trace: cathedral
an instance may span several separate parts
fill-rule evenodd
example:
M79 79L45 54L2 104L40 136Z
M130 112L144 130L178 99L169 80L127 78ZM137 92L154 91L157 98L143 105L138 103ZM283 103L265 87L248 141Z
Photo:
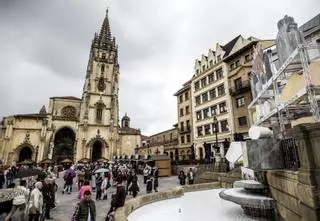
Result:
M81 98L71 96L55 97L50 97L48 108L42 107L39 113L27 114L21 114L4 117L0 125L0 157L6 164L10 164L14 162L18 163L25 160L32 160L36 162L46 159L52 159L56 164L66 159L76 162L85 159L85 160L96 161L100 159L110 159L114 156L119 155L131 155L135 153L135 148L141 144L141 133L139 129L130 128L130 119L126 114L121 120L121 125L119 125L119 76L118 49L115 37L112 37L110 27L108 15L108 10L99 33L95 33L91 46L83 90Z

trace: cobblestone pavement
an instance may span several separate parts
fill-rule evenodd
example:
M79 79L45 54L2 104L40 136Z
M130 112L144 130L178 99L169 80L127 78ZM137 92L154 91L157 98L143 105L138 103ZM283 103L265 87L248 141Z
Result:
M57 193L57 197L58 203L57 207L51 211L51 215L54 221L67 221L71 220L72 215L74 211L75 206L79 201L77 197L78 191L75 184L73 186L73 191L71 195L66 194L62 194L63 181L60 177L58 180L59 189ZM102 200L96 201L97 218L96 221L104 221L107 213L110 207L111 195L117 190L113 187L108 190L108 200ZM159 189L158 187L159 192L167 190L175 187L179 185L177 176L172 176L170 177L159 178ZM141 192L137 195L146 194L146 188L143 182L143 177L139 176L138 180L139 180ZM95 199L96 194L97 193L93 192L92 199L96 200ZM133 197L128 195L127 200Z

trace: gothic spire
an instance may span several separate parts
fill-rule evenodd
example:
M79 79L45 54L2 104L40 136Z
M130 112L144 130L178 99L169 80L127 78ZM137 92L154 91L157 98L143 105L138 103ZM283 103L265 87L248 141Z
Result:
M108 8L106 11L106 15L100 31L99 38L100 47L101 46L110 45L112 39L111 38L111 34L109 21L108 14Z

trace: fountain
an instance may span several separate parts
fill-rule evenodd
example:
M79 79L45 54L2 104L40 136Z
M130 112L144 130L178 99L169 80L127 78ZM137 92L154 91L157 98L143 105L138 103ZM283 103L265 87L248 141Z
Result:
M249 168L259 169L268 168L281 167L277 160L269 160L274 159L273 155L277 156L277 142L272 138L273 134L268 128L252 127L249 131L249 136L256 140L247 141L244 149L246 149L248 162L248 168L242 167L242 173L250 173L250 179L245 180L235 181L232 189L227 189L220 192L219 197L223 199L237 204L241 206L245 214L250 216L267 218L272 220L275 216L274 210L275 208L275 201L267 195L268 186L264 185L261 178L256 176L260 172L255 172ZM227 158L229 156L235 160L239 160L239 153L236 154L227 154ZM258 177L259 181L257 181Z

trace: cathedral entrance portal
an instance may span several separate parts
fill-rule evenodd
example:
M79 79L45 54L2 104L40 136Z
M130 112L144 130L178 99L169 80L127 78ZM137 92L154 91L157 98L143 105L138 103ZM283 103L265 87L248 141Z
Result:
M91 158L92 162L96 162L98 159L102 158L102 144L101 142L97 140L98 141L95 141L92 147L92 149Z
M65 159L68 159L73 160L74 158L74 150L75 134L70 128L65 127L61 129L55 134L54 143L53 155L52 159L57 163Z
M20 162L26 160L32 160L32 151L30 147L26 146L22 147L22 148L19 153L19 157L18 162Z

